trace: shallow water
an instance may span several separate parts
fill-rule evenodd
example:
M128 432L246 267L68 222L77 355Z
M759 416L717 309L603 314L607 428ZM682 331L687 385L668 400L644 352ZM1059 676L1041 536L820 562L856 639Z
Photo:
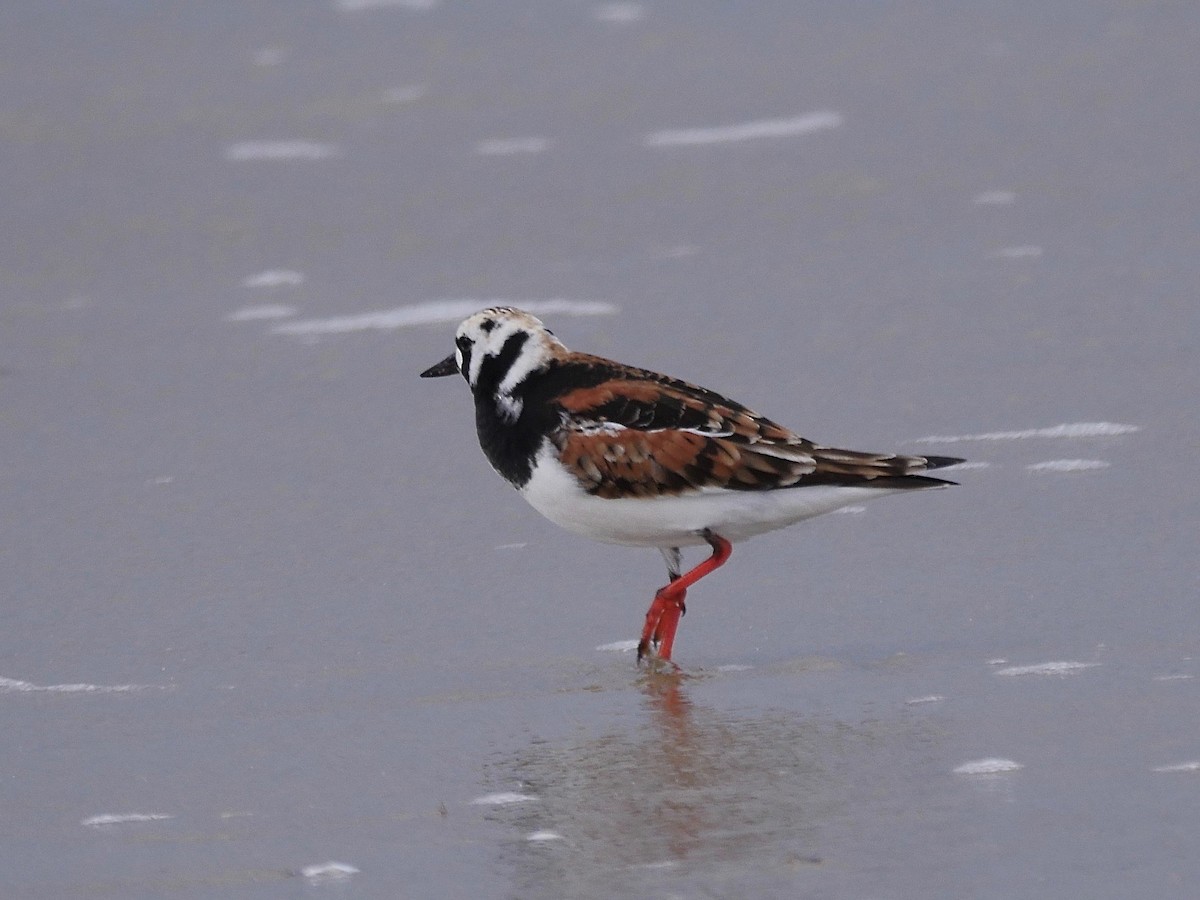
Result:
M0 8L0 139L5 147L6 201L0 208L0 702L5 749L0 790L0 869L5 897L671 897L1190 898L1200 876L1196 480L1200 241L1195 163L1200 12L1110 3L946 12L928 3L873 10L799 4L526 3L343 2L156 4L153 10L43 3ZM711 385L817 440L853 447L966 455L956 489L871 503L738 545L729 564L693 589L675 649L682 675L638 672L630 645L663 571L658 554L589 543L545 523L485 466L463 383L416 378L446 354L463 311L503 301L537 310L567 344Z

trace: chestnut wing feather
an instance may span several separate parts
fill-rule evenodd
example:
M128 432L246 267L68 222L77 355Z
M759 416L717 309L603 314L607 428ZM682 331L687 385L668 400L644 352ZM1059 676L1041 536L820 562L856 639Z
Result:
M913 476L927 469L926 458L852 451L820 446L710 390L649 371L626 369L599 383L567 391L557 399L565 422L552 436L563 462L589 492L602 497L675 495L706 489L765 490L820 483L923 487L937 480ZM608 362L595 357L595 364Z

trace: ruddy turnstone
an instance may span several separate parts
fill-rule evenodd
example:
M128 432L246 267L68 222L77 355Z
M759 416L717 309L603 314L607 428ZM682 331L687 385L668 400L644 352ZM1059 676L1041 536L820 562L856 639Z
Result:
M473 393L479 442L490 464L540 513L563 528L609 543L659 548L666 562L670 582L658 590L647 614L638 649L639 662L650 653L669 662L688 587L728 561L732 543L863 501L895 493L945 487L955 483L921 473L963 461L957 458L849 451L816 444L713 391L657 373L567 349L538 318L514 307L495 307L471 315L457 327L455 353L421 373L422 378L462 374ZM713 555L685 573L681 571L680 547L708 544Z

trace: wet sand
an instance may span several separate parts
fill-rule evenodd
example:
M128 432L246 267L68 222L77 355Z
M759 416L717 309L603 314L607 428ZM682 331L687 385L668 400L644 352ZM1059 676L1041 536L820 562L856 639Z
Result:
M0 137L7 158L0 216L0 704L6 742L0 789L0 865L5 897L661 897L1190 898L1199 879L1200 757L1196 532L1200 305L1197 11L1099 3L952 12L924 3L879 10L805 5L342 2L163 4L147 8L15 3L0 12ZM664 573L657 553L595 544L554 529L486 467L464 384L416 377L447 353L463 312L500 302L533 308L568 345L701 382L827 444L967 456L953 490L889 499L737 545L729 564L693 589L675 649L681 676L639 672L628 646Z

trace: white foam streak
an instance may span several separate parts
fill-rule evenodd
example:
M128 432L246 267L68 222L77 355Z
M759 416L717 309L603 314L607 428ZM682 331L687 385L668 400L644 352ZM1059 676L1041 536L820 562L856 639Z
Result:
M600 5L593 10L593 17L598 21L621 25L631 24L642 19L645 14L645 9L641 4L630 2L612 2Z
M952 773L960 775L992 775L1008 773L1022 769L1023 765L1010 759L1002 758L986 758L963 763L954 769Z
M245 307L225 316L225 321L236 322L266 320L290 317L297 312L296 308L283 304L265 304L249 307Z
M622 640L600 645L595 648L597 651L606 652L628 652L636 649L638 645L639 641L635 640Z
M415 11L428 11L438 5L439 0L335 0L334 5L337 9L347 12L356 12L365 10L385 8L400 8Z
M1016 259L1037 258L1044 254L1043 248L1035 245L1022 245L1002 248L989 254L989 258L1008 259Z
M1099 663L1092 663L1073 661L1055 661L1047 663L1009 667L996 670L995 675L1013 677L1031 675L1043 675L1060 676L1074 674L1088 668L1096 667Z
M978 193L972 198L972 202L978 205L1010 205L1014 203L1016 199L1016 193L1006 190L991 190Z
M303 284L305 280L303 273L297 271L284 269L270 269L246 278L241 285L246 288L274 288L286 286L297 286Z
M515 792L499 792L481 796L470 801L471 805L507 805L531 801L537 799L535 797Z
M916 443L946 443L978 441L1018 440L1036 438L1086 438L1115 436L1134 433L1140 430L1139 426L1107 422L1082 422L1062 424L1050 427L1009 431L1000 431L975 434L949 435L936 435L918 438Z
M301 876L314 881L322 881L346 879L355 874L359 873L359 869L351 865L339 862L331 861L326 863L307 865L300 870Z
M130 684L124 685L101 685L81 683L71 684L39 685L24 681L4 677L0 677L0 693L33 693L37 692L60 693L120 693L151 689L155 686Z
M795 117L754 121L733 125L712 127L658 131L645 136L644 144L649 147L702 145L767 138L803 135L838 127L843 124L844 119L839 113L832 111L819 111Z
M103 827L131 823L137 823L170 819L174 817L168 814L152 813L128 813L124 814L101 814L82 819L80 824L87 827Z
M559 841L564 840L563 836L559 833L547 830L541 830L530 834L525 838L529 842L542 842Z
M316 161L342 156L342 150L334 144L303 140L291 140L269 141L245 141L231 145L225 151L225 159L233 162L256 161Z
M1069 473L1098 470L1110 467L1110 463L1100 460L1076 459L1058 459L1032 464L1026 466L1027 470L1036 473Z
M619 309L612 304L596 301L582 301L562 299L518 301L494 299L463 299L459 300L441 300L388 310L322 319L310 319L278 325L271 329L272 333L307 336L347 333L368 330L386 330L447 322L456 323L477 311L491 306L517 306L535 315L568 315L585 316L608 315L616 313Z
M1158 773L1171 773L1194 772L1200 771L1200 760L1181 763L1154 767L1152 771Z
M476 153L483 155L508 155L535 154L543 152L549 148L550 142L547 138L536 136L529 137L486 139L476 145Z

